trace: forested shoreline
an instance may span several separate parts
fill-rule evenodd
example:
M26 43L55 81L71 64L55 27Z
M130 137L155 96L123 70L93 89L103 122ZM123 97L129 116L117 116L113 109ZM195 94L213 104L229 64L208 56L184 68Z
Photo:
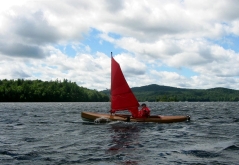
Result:
M57 80L53 81L31 80L22 80L24 79L10 80L5 79L0 81L0 102L105 102L109 101L109 97L105 94L97 91L78 86L75 82L72 82L65 79L62 81Z
M68 81L66 78L62 81L57 80L53 81L31 80L25 80L21 79L13 80L0 80L0 102L109 102L110 90L105 90L100 92L96 90L92 90L79 86L74 82ZM201 89L185 89L166 86L162 86L154 84L145 86L131 88L136 97L139 102L149 101L150 102L177 102L181 101L196 102L203 102L226 101L239 101L239 91L231 89L223 88Z

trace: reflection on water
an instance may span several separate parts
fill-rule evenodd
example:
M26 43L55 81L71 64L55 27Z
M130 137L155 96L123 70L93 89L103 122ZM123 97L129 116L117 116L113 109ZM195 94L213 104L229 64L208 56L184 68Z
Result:
M133 153L140 145L139 140L138 142L140 129L135 123L117 122L116 123L110 124L109 130L111 133L111 139L108 146L110 146L109 147L106 152L107 154L114 155L118 157L122 157L121 163L124 164L130 164L134 165L138 164L137 159Z
M112 140L110 144L110 146L108 150L121 150L126 148L129 149L134 149L135 147L135 145L139 144L137 140L139 135L138 132L139 132L139 128L135 124L119 122L120 123L112 124L111 125L110 131L114 133L111 136Z

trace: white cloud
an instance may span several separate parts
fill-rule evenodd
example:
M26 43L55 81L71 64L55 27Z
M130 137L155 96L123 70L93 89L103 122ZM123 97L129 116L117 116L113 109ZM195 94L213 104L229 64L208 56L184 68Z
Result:
M122 55L118 55L114 57L120 65L122 70L126 77L127 75L134 76L141 75L145 74L146 66L142 61L139 61L133 57L132 57L128 54L120 54Z
M130 86L138 86L152 84L161 84L179 87L202 88L222 86L238 89L239 73L238 65L239 59L238 50L229 49L217 43L226 43L232 45L237 45L229 36L239 39L239 2L234 0L208 1L175 0L171 1L158 0L140 1L134 0L113 2L109 0L86 1L82 0L43 1L23 0L0 1L0 79L20 78L50 80L66 78L88 88L101 90L110 87L110 60L108 47L101 49L110 42L116 50L123 50L117 53L115 57L122 67ZM176 70L185 67L198 74L190 77L166 70L159 70L163 64ZM93 29L99 30L97 46L89 43L85 45L84 40L88 38ZM75 55L69 55L66 50L59 49L68 46L75 51ZM120 37L112 37L112 33Z
M231 29L230 29L232 33L238 36L239 34L239 27L238 29L239 25L239 19L234 21L231 23Z

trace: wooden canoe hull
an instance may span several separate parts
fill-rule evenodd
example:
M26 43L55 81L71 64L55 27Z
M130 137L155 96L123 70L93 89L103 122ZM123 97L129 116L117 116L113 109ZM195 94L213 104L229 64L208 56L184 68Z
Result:
M133 118L129 115L115 115L99 113L89 112L82 112L81 115L82 119L85 120L103 122L115 121L138 122L149 122L166 123L170 123L179 122L188 121L190 120L190 116L161 116L157 115L151 116L147 118Z

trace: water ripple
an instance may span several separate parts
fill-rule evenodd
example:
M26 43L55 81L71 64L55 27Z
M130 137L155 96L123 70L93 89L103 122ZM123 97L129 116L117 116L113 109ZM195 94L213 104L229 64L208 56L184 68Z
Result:
M239 152L239 135L238 118L239 114L238 107L239 103L225 103L221 102L209 103L153 103L149 102L148 104L153 114L174 115L188 114L192 117L190 122L174 123L169 124L122 122L112 122L101 124L83 121L80 115L81 111L91 111L107 113L111 103L0 103L0 164L22 164L26 165L39 164L87 164L105 165L126 164L148 165L155 164L221 164L237 164L239 160L238 156Z

